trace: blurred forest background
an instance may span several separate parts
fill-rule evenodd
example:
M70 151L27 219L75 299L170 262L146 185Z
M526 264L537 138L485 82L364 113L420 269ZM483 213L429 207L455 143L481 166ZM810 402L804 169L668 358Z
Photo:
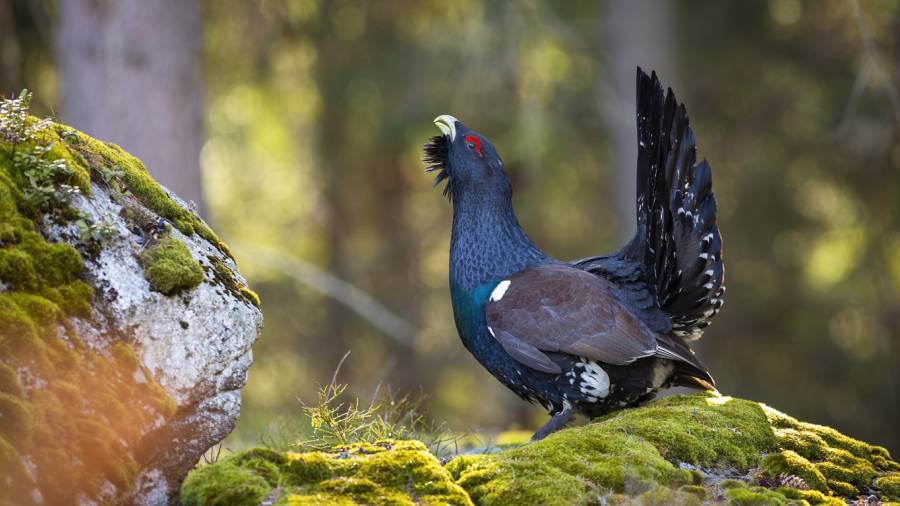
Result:
M634 230L634 67L654 68L687 106L702 155L711 161L727 257L727 303L697 350L726 394L751 398L900 452L900 39L900 3L892 0L647 1L573 2L396 0L373 3L354 0L164 0L0 0L0 92L8 96L25 87L35 91L35 110L121 146L141 157L159 180L195 204L232 248L251 286L260 293L266 320L244 396L244 414L226 446L237 450L302 417L298 398L314 402L317 386L328 382L341 356L352 350L338 378L367 400L378 384L429 398L430 414L458 432L534 428L546 415L511 395L473 360L455 335L447 287L450 207L422 172L421 145L435 131L433 117L451 113L494 141L511 175L519 219L535 241L557 258L570 259L616 249Z

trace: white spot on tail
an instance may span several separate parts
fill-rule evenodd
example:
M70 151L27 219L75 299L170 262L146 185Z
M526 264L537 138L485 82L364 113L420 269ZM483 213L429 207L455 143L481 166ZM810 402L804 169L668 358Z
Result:
M511 284L510 280L503 280L495 287L490 296L490 301L497 302L501 300L505 294Z

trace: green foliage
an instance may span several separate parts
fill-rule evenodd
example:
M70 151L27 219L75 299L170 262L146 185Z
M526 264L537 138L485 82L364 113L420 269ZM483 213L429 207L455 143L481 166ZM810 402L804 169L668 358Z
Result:
M310 432L299 436L295 443L300 449L326 451L337 446L366 443L370 444L386 439L417 439L425 441L435 454L443 456L448 452L448 446L456 442L460 437L449 433L444 425L430 420L424 415L424 398L407 395L399 396L388 390L383 392L379 389L368 403L361 402L359 397L347 398L348 385L335 383L335 379L340 369L339 365L330 384L319 389L315 404L303 404L303 413L309 420Z
M49 118L33 122L29 116L29 108L34 95L26 89L21 91L18 97L13 99L5 99L0 102L0 142L13 145L35 140L50 124Z
M111 219L101 220L100 222L96 222L84 216L79 216L73 223L77 229L82 243L95 243L102 244L114 238L118 235Z
M197 286L202 282L204 276L202 267L191 255L186 246L180 241L170 236L164 236L155 245L142 252L141 258L145 276L153 289L167 295L173 295Z
M303 407L304 414L310 419L312 433L297 444L305 449L327 450L337 445L346 445L363 442L370 443L384 439L407 439L424 432L425 424L424 418L419 409L419 403L406 396L396 400L374 400L367 406L361 404L359 398L343 400L348 386L331 384L320 389L316 404Z

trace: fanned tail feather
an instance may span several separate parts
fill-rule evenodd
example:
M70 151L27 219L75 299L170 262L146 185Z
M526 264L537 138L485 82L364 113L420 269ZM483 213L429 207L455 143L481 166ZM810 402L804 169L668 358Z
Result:
M638 232L629 250L647 267L647 276L661 309L671 317L673 334L688 340L699 338L702 332L724 303L724 265L722 255L722 241L716 222L716 203L712 190L711 169L706 160L696 162L696 145L685 107L677 102L671 88L665 95L655 73L649 76L638 68L637 82L638 172L637 208Z

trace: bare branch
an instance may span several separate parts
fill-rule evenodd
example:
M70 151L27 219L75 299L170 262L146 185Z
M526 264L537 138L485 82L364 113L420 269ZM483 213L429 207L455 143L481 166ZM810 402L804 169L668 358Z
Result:
M387 336L404 345L411 346L418 331L414 325L404 318L395 314L363 290L305 261L274 249L241 243L231 243L234 248L256 258L268 267L277 270L321 294L341 303L369 322Z

